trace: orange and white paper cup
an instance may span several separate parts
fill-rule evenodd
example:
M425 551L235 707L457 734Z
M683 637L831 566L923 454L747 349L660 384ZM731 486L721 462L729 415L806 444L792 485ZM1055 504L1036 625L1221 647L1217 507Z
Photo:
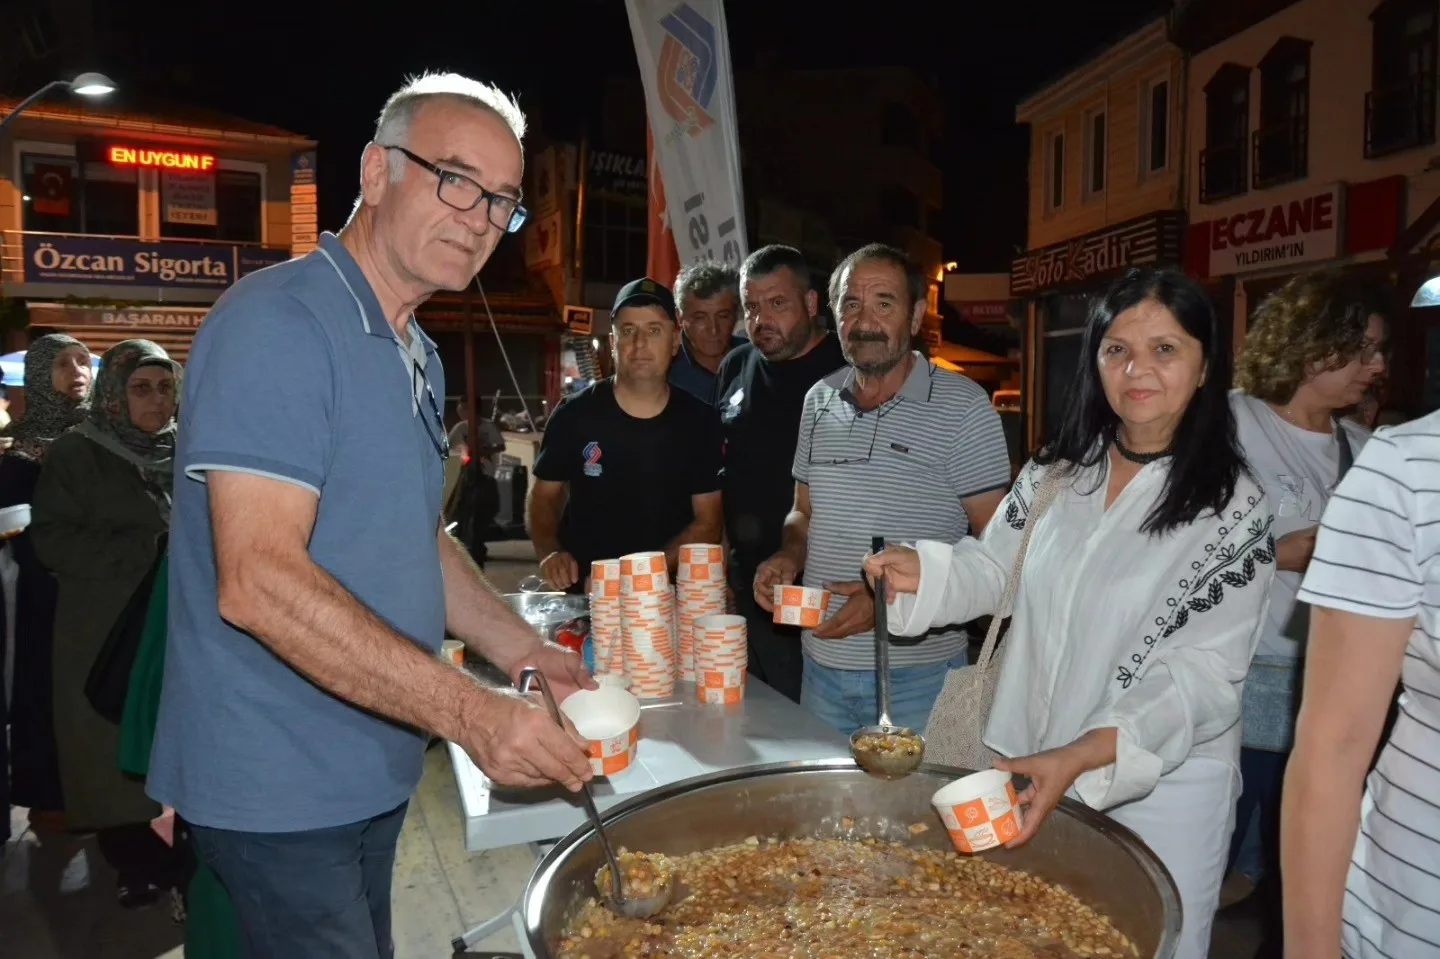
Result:
M442 658L458 666L464 666L464 658L465 644L459 640L446 639L442 641L441 654Z
M640 705L635 696L620 688L604 685L596 690L580 690L567 697L559 706L586 741L592 770L596 776L609 776L621 772L633 763L638 749Z
M932 797L932 804L940 816L957 851L968 854L981 852L1001 845L1015 838L1024 824L1010 772L992 769L966 776L941 788Z
M590 584L588 592L592 598L619 598L621 584L620 563L619 559L604 559L592 561Z
M773 619L774 623L812 628L819 625L824 618L831 596L829 590L791 585L775 585L773 599L774 610Z

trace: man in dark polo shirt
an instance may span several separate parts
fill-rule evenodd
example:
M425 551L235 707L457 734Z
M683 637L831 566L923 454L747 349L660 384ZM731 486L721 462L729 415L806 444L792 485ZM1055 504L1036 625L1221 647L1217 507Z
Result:
M558 590L582 589L593 561L634 552L664 550L673 569L680 544L694 542L719 543L723 520L721 500L722 444L718 419L712 406L669 384L667 373L681 341L671 291L647 277L623 286L613 305L611 339L616 372L566 400L550 417L534 467L534 479L527 508L527 525L544 578Z
M724 500L727 538L730 548L729 579L739 612L747 618L751 673L798 703L801 690L802 655L799 629L773 625L771 614L757 607L752 594L756 567L780 548L783 524L794 502L795 485L791 472L804 397L812 384L846 364L836 336L819 325L817 293L811 288L810 271L802 254L791 247L772 245L752 253L741 268L742 301L749 342L728 354L717 373L716 396L726 442Z
M731 267L711 261L701 261L685 267L677 274L674 291L681 333L681 345L669 372L669 383L686 391L707 403L713 403L716 373L723 358L732 350L748 342L744 337L733 335L739 304L739 273Z
M530 664L544 671L560 696L592 683L577 655L540 639L486 582L466 552L441 526L441 496L447 443L438 403L446 395L440 357L412 314L436 290L464 290L503 238L526 220L520 196L524 118L514 101L494 87L451 74L415 77L388 100L360 163L360 199L340 235L324 234L311 254L246 276L220 298L194 339L180 414L170 549L169 628L163 687L146 790L191 824L195 845L233 898L245 957L388 959L393 955L389 895L397 842L431 732L461 746L492 781L517 787L561 782L576 790L591 775L581 739L555 725L542 704L482 685L438 656L447 632L514 679Z

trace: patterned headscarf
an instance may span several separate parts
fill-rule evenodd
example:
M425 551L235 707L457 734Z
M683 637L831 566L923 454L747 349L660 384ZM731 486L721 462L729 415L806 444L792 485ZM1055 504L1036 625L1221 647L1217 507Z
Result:
M54 389L52 371L56 357L67 348L85 346L78 340L65 334L49 334L30 343L24 363L25 410L20 419L10 426L8 433L15 440L8 453L39 462L43 460L50 444L62 433L84 420L89 408L90 398L76 400Z
M176 422L174 418L157 432L149 433L139 428L130 420L127 393L127 387L132 376L141 366L163 365L174 371L178 391L181 369L158 344L143 339L132 339L118 343L103 355L95 384L89 418L79 426L79 431L93 441L138 467L151 490L164 495L156 497L167 514L170 494L173 486L173 463L176 435Z

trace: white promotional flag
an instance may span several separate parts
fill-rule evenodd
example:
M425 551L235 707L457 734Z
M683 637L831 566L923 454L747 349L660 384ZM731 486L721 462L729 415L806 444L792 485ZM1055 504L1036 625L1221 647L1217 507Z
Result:
M738 267L747 253L733 84L722 0L625 0L646 95L647 113L666 200L666 214L681 264L710 258ZM673 278L656 277L666 283Z

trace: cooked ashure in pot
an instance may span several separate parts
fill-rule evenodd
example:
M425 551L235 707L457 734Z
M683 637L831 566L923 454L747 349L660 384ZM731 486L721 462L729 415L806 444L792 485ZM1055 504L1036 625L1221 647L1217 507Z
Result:
M1074 959L1098 957L1139 957L1134 945L1104 918L1063 889L1035 877L979 858L873 840L750 839L743 843L665 859L677 884L669 907L648 921L618 918L592 897L570 918L558 950L559 959L629 959L633 957L968 957L975 959Z

